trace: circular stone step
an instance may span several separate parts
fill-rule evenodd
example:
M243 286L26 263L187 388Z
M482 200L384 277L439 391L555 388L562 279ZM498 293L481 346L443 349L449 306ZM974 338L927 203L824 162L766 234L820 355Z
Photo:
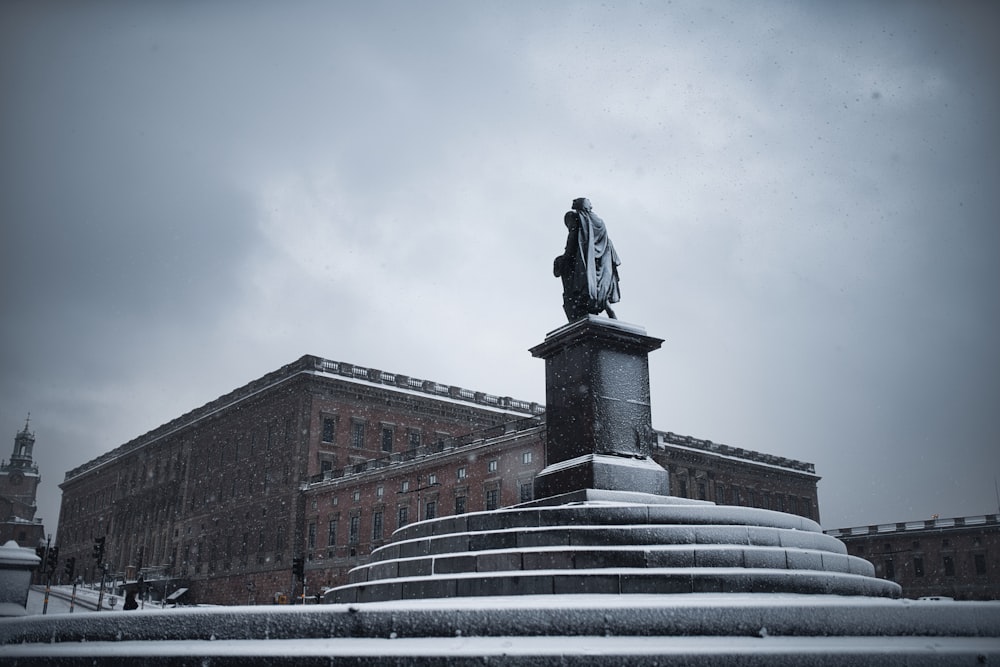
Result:
M355 602L448 597L600 593L620 594L718 592L727 593L792 593L900 597L899 584L875 578L870 562L848 555L843 542L822 533L818 523L802 517L768 510L682 501L672 505L669 498L652 496L654 502L637 502L634 493L624 502L601 500L549 506L533 503L502 510L439 518L412 524L395 532L393 542L372 552L370 562L351 571L348 585L327 592L326 602Z

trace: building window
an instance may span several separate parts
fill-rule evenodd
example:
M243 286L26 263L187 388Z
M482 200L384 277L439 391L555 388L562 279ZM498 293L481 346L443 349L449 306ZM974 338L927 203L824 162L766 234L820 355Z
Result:
M352 498L354 502L359 502L361 494L359 489L355 489L352 494Z
M394 432L392 426L383 426L381 434L381 448L383 452L392 452L393 448L393 444Z
M383 511L376 511L373 513L372 534L372 540L383 540Z
M408 506L400 506L398 509L397 523L397 527L401 528L408 524Z
M499 489L491 489L486 491L485 497L486 501L486 511L498 509L499 504Z
M705 482L698 482L697 487L698 499L703 500L707 500L707 488Z
M359 542L360 522L360 515L355 515L350 517L349 534L349 544L356 544Z
M680 478L678 481L678 492L679 497L686 498L688 495L688 486L686 478Z
M364 448L364 439L365 423L361 421L354 421L352 424L351 443L353 448Z
M327 417L323 418L322 427L322 442L327 443L332 443L335 441L336 429L336 418Z
M466 513L466 496L456 496L455 501L455 515Z
M531 482L530 482L520 484L519 490L520 502L530 502L533 498L533 487Z
M376 489L376 497L379 498L383 498L384 496L384 486L379 485Z
M336 545L336 537L337 535L338 521L335 519L329 521L328 526L328 546L332 547Z
M427 501L425 505L425 519L431 519L436 518L436 501Z
M321 472L324 473L333 470L333 462L324 458L321 462Z
M430 474L428 477L428 484L430 485L434 485L438 483L437 476L436 474Z
M316 544L316 531L317 527L315 522L309 522L307 530L307 549L314 549Z
M410 430L408 433L408 439L409 447L412 449L418 448L421 443L421 435L420 431Z
M980 576L988 574L987 573L985 554L974 554L974 561L975 571L976 575Z
M924 565L923 558L919 556L915 556L913 561L914 567L914 577L924 577Z
M405 493L409 491L410 485L409 480L404 480L401 484L401 493Z
M466 479L467 475L467 471L466 467L462 466L457 469L457 477L460 481Z
M945 576L955 576L954 559L950 556L943 556L943 562L944 572Z
M532 451L522 452L522 464L530 464L532 461Z
M789 504L789 509L788 511L792 514L799 514L797 499L795 496L789 496L788 500Z
M884 571L886 579L895 579L894 563L892 558L888 558L884 560Z
M490 460L488 463L488 472L493 473L497 472L498 466L498 461L496 460Z

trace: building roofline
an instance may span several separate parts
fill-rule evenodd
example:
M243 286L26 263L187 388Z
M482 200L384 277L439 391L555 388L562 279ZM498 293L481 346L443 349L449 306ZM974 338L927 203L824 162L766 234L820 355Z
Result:
M815 472L815 465L810 463L717 443L710 440L704 440L671 432L655 431L657 435L657 445L662 443L718 457L758 464L762 466L778 468L807 474L819 479Z
M64 483L179 431L234 405L271 389L300 375L312 375L330 377L368 384L383 385L391 389L412 394L431 396L439 400L446 400L482 409L529 415L544 414L544 407L537 403L473 391L459 387L364 367L344 362L333 361L312 355L304 355L295 361L267 374L204 405L188 412L106 453L67 472L64 479Z
M911 533L929 530L950 530L976 528L990 525L995 526L1000 522L998 513L973 516L948 518L944 519L936 518L925 520L880 524L834 529L823 531L828 535L839 538L863 537L868 536L888 536L894 534Z
M422 379L305 354L295 361L267 374L182 415L100 456L70 470L65 475L63 484L87 472L92 471L192 425L236 404L249 399L301 375L328 377L371 386L381 385L393 390L487 410L524 415L528 418L544 415L545 405L507 397L502 397ZM724 458L802 473L816 477L814 464L730 446L667 431L656 431L658 445L665 443L675 447Z

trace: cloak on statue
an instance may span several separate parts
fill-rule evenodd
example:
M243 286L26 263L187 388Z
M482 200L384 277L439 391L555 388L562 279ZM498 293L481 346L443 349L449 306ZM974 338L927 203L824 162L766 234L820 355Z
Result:
M610 318L616 318L609 305L620 300L618 269L619 258L612 243L603 220L592 211L590 201L583 197L573 201L572 210L566 213L564 220L568 230L568 235L565 252L554 260L554 275L562 278L563 286L564 311L570 322L583 318L590 314L597 315L606 310Z

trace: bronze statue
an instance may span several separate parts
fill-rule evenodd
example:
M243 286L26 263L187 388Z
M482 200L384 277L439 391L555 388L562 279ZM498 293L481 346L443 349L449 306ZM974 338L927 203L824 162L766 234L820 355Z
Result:
M564 254L555 258L553 268L555 277L562 277L564 310L569 322L606 311L610 318L617 319L609 305L620 300L618 269L620 262L602 219L593 212L590 201L584 197L573 200L572 210L565 214L564 221L569 233Z

